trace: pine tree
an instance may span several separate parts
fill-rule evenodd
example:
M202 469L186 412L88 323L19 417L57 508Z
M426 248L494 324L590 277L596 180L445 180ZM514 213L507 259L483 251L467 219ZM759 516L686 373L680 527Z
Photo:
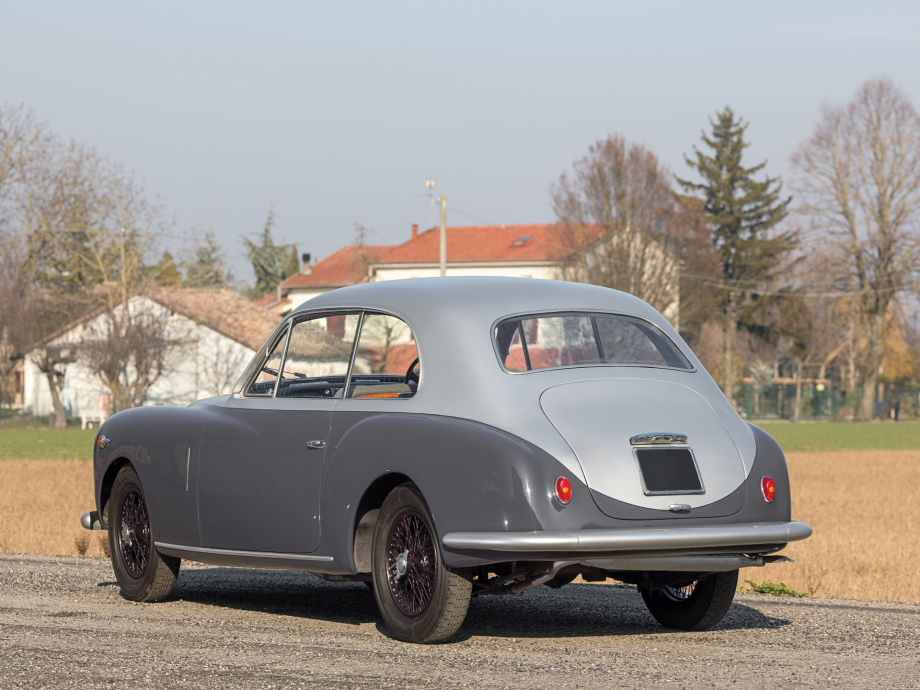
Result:
M152 267L152 274L153 282L158 285L168 287L181 287L183 284L182 276L178 269L170 252L165 250L160 260L156 265Z
M224 262L222 249L213 232L209 231L205 235L203 241L195 248L192 260L184 266L186 273L185 286L195 288L226 288L232 281L232 277Z
M273 211L270 211L258 243L247 238L243 238L246 253L252 265L256 281L254 286L247 291L249 296L254 299L261 297L275 290L280 282L286 278L286 266L289 256L289 245L276 245L270 232L275 223Z
M300 260L296 245L290 245L290 252L286 261L284 271L285 278L288 278L299 273L301 269Z
M702 135L702 141L711 151L711 156L694 147L694 157L685 156L685 161L704 180L700 183L677 179L684 189L701 197L712 231L712 239L720 255L723 284L719 306L723 317L724 350L723 355L723 389L730 402L734 404L733 337L738 327L754 332L763 330L762 317L770 297L762 293L764 288L773 281L783 259L795 246L795 235L790 232L774 232L776 226L786 217L791 198L781 199L782 184L779 178L753 179L765 168L766 162L746 169L742 164L743 151L749 145L743 138L749 124L736 117L731 108L727 107L711 120L712 136Z

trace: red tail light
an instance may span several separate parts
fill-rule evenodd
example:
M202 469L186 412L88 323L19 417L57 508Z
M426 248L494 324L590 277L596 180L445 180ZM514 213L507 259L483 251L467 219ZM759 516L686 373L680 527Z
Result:
M555 488L556 496L561 503L566 504L571 500L572 494L572 489L569 480L564 477L558 477L555 483Z
M765 476L762 478L761 487L763 496L766 502L771 502L774 500L776 492L776 488L774 480L769 477Z

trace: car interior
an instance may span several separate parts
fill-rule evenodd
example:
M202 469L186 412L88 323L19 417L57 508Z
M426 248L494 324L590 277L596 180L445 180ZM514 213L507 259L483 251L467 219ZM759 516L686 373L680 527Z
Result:
M420 377L420 362L414 336L405 322L391 315L367 312L316 316L292 320L270 349L257 375L245 394L250 397L375 399L413 397L417 391Z

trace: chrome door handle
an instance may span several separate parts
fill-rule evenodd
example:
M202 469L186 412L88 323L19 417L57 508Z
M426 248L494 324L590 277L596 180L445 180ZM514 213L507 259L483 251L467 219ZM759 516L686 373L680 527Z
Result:
M310 449L316 450L317 449L324 449L327 443L323 440L314 440L312 441L308 441L306 445Z

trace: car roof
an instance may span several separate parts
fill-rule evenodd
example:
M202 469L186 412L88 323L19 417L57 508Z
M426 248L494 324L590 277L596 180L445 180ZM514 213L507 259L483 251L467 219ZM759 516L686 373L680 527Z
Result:
M337 308L361 308L385 311L405 318L414 328L428 330L422 325L440 322L449 313L451 323L457 326L465 322L472 326L486 322L490 325L505 316L535 312L560 311L604 311L640 317L664 328L668 327L666 320L647 303L627 293L599 286L562 281L503 277L445 277L441 278L418 278L368 283L337 289L315 297L299 306L295 311Z

